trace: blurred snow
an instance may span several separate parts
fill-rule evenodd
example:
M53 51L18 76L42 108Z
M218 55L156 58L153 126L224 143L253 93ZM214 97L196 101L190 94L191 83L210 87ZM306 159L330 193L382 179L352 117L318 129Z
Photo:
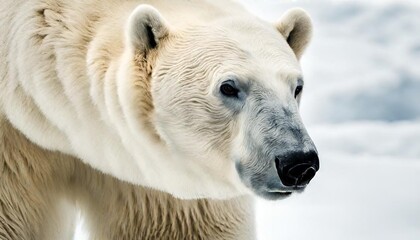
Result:
M321 170L304 193L279 202L257 201L257 230L259 239L268 240L280 239L347 240L397 239L412 240L420 239L420 161L420 1L338 1L310 1L242 0L250 10L265 19L275 21L286 10L293 7L302 7L314 18L314 38L302 61L302 66L305 76L305 93L303 97L301 111L309 132L318 148L321 160Z

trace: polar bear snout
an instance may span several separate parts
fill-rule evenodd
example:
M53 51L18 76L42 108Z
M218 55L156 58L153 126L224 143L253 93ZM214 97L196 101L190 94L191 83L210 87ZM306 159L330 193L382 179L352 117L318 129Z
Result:
M319 159L317 154L314 150L309 152L293 152L293 153L280 156L277 156L275 160L277 172L281 181L284 186L289 187L299 188L304 187L310 182L315 175L319 168Z
M297 109L292 109L292 105L287 108L278 103L281 101L268 100L264 101L254 101L255 105L251 106L244 118L243 134L237 136L236 142L237 146L245 146L242 151L238 151L234 153L236 164L236 169L241 180L244 185L257 195L267 199L281 199L288 196L294 192L302 192L315 176L320 167L320 163L315 145L305 128L301 120ZM275 96L270 98L275 99Z

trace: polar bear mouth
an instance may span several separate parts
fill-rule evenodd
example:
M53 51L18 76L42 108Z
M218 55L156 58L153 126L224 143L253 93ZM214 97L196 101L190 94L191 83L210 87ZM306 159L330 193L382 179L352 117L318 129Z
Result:
M275 190L272 190L268 191L269 193L278 194L284 195L288 195L292 194L292 191L285 191Z
M262 193L262 194L264 198L274 200L278 200L286 198L292 195L293 192L291 191L283 191L272 190Z
M273 190L275 191L268 191L269 194L271 194L275 196L278 195L276 196L281 196L285 197L289 196L294 192L290 191L279 191Z

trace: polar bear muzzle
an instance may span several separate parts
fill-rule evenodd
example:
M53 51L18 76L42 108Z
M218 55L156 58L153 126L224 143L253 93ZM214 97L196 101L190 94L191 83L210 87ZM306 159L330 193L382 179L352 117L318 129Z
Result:
M238 136L236 144L244 146L241 151L237 151L235 155L236 169L243 183L256 194L264 198L271 199L279 199L289 195L293 192L302 192L313 178L320 167L317 150L301 121L298 113L296 105L291 105L288 110L274 95L267 95L266 99L256 99L250 96L244 110L242 124L242 134Z

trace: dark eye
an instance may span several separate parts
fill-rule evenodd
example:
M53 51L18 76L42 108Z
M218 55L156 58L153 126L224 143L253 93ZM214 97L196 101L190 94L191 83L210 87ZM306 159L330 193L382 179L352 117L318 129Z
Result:
M220 87L220 92L224 95L228 97L237 97L238 95L239 90L235 87L231 81L229 81L222 83L222 85Z
M297 86L296 88L294 97L297 98L297 97L301 92L303 88L303 86Z

